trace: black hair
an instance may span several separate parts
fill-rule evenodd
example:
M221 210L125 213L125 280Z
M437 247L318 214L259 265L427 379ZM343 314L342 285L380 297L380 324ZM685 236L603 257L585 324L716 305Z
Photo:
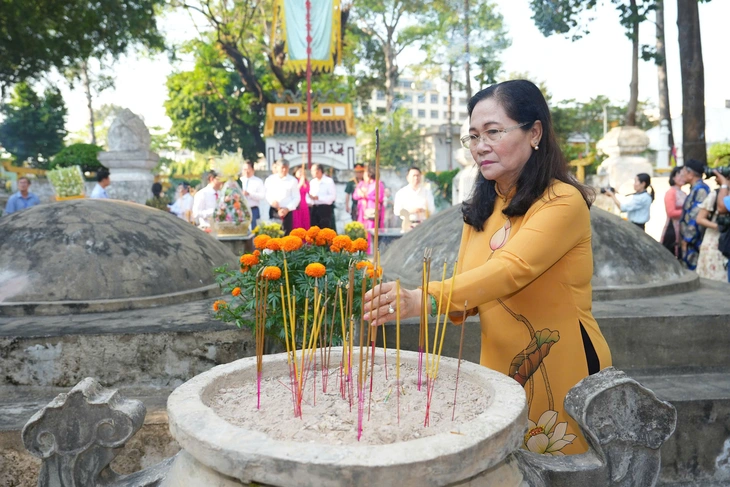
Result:
M218 173L214 170L209 170L206 174L206 179L207 183L210 183L211 180L216 178L217 176L218 178Z
M110 173L108 169L101 169L97 171L96 178L97 182L101 182L106 179L110 177Z
M408 171L409 172L413 170L418 171L420 175L422 172L420 168L416 166L411 166Z
M154 182L152 186L152 190L153 196L159 198L160 194L162 191L162 184L158 182Z
M577 181L570 171L556 139L549 109L543 94L535 84L526 80L512 80L493 85L478 92L469 100L468 109L470 118L476 105L486 99L495 98L504 110L507 116L519 123L524 123L521 129L527 133L538 119L542 125L543 133L538 145L538 150L533 151L518 177L515 194L507 207L501 211L507 216L523 216L537 199L541 197L555 179L575 187L581 194L589 208L595 195L593 190ZM492 215L497 195L496 182L478 175L469 200L463 202L462 209L464 221L479 231L483 231L485 222Z
M649 174L645 173L639 173L636 177L640 183L643 183L653 202L655 196L655 192L651 184L651 178Z
M680 171L682 170L682 166L675 166L672 170L669 177L669 183L670 187L674 186L676 183L675 178Z

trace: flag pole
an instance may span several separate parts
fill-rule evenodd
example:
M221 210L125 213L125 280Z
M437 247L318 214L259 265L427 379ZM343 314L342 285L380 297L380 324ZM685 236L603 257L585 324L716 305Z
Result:
M307 133L307 166L311 171L312 159L312 118L311 113L312 109L311 88L311 84L312 68L311 64L312 48L311 25L311 0L306 0L305 4L306 8L306 30L307 52L306 79L307 116L307 125L306 129Z

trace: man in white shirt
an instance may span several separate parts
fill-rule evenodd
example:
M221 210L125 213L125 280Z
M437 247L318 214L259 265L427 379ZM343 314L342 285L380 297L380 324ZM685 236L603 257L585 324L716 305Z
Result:
M310 222L312 226L317 226L321 228L326 228L335 229L334 210L334 203L336 196L336 190L334 181L329 177L324 174L321 165L314 163L311 167L312 180L310 182L310 188L306 198L310 213Z
M193 197L190 193L190 183L184 182L179 185L180 191L180 196L172 205L168 205L169 211L178 217L188 222L192 222Z
M265 188L265 197L270 206L269 217L273 219L281 219L284 232L287 236L292 229L292 216L291 212L297 208L301 200L298 183L297 179L289 174L289 162L284 159L280 159L274 166L274 173L266 179L264 184Z
M422 175L420 169L416 167L410 167L407 177L408 185L402 188L396 193L394 201L394 213L400 217L402 210L406 210L409 214L409 218L412 227L420 223L430 216L435 212L434 198L430 188L422 183Z
M265 189L263 181L254 175L254 170L253 165L250 161L245 160L242 167L242 174L240 178L243 194L250 209L252 214L251 229L255 228L260 217L259 203L265 198Z
M90 198L95 199L109 199L106 189L110 184L110 173L107 169L103 168L98 171L96 176L97 182L91 193Z
M212 170L206 174L208 185L196 193L193 200L192 214L194 223L203 229L210 227L210 221L216 206L220 190L221 190L223 183L216 172Z

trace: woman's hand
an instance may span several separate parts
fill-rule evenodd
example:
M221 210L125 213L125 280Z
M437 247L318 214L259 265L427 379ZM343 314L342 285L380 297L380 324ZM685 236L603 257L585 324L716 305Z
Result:
M378 326L387 322L395 320L397 307L396 300L396 282L388 282L377 286L367 292L364 297L364 318L370 321L370 326ZM409 290L401 288L400 293L400 318L403 319L419 316L422 304L423 293L421 289Z
M713 170L716 180L720 185L728 185L728 179L724 176L717 170Z

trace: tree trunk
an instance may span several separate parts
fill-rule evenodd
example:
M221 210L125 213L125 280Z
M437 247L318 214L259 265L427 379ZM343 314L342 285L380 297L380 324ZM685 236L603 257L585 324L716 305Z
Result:
M391 44L386 44L383 48L385 68L385 84L386 114L391 115L393 107L395 95L395 90L397 82L398 72L395 56L394 46Z
M97 145L97 141L95 131L95 119L93 110L92 101L91 85L89 76L88 71L88 65L86 60L84 60L81 65L82 76L82 80L87 100L87 105L89 112L89 119L90 123L89 127L91 136L91 144Z
M465 44L465 76L466 80L465 87L467 101L471 98L472 94L470 70L470 47L469 42L470 32L469 0L464 0L464 22Z
M673 130L672 126L667 75L667 68L665 48L664 15L663 0L657 0L656 19L656 43L657 63L658 85L658 100L660 116L660 121L665 119L669 121L669 144L670 148L674 146Z
M682 108L683 122L683 160L696 159L706 164L705 116L704 71L701 42L698 6L698 0L677 0L677 19L683 102Z
M630 86L630 97L625 119L625 126L636 126L636 113L638 105L638 69L639 47L639 23L637 19L632 22L632 31L631 35L632 45L632 76ZM632 12L636 12L636 0L631 0L631 6Z

